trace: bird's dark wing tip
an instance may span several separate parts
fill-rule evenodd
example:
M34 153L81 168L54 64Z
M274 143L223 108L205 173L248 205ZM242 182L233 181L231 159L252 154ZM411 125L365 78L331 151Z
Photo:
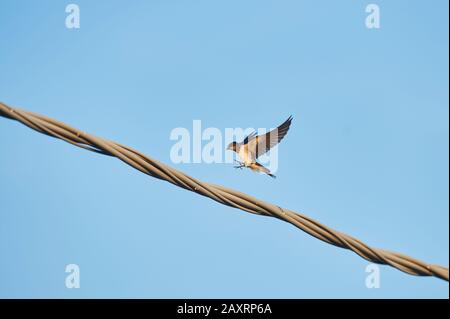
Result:
M254 138L257 134L257 133L258 132L254 131L248 135L244 138L243 144L247 144L248 143L250 139Z
M293 117L291 114L284 123L279 126L281 127L285 127L289 128L289 126L290 126L293 119Z

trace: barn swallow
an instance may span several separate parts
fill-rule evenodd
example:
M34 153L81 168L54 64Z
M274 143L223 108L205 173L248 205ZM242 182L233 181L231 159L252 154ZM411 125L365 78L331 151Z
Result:
M287 133L290 127L292 120L292 115L286 121L276 128L265 134L258 135L254 132L245 137L244 141L239 143L235 141L228 145L227 149L237 153L242 162L237 161L239 165L235 168L248 168L256 172L261 172L266 174L273 178L277 177L272 174L268 168L257 162L258 157L264 154L281 141Z

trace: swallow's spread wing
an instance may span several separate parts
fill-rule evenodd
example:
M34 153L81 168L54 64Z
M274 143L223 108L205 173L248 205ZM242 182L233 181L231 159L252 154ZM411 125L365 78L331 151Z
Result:
M252 139L256 137L256 132L253 132L251 133L245 137L244 142L243 140L242 144L248 144L248 142Z
M256 159L267 152L281 141L287 133L290 127L292 120L292 116L290 116L285 122L275 129L265 134L261 135L255 136L257 134L251 134L244 140L244 144L247 144L249 152L253 154Z

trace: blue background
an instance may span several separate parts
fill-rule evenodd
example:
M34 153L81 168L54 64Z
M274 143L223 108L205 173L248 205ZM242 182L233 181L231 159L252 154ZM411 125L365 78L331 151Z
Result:
M44 114L96 135L124 143L204 181L222 184L305 214L325 224L356 237L373 246L401 252L431 263L449 266L449 198L448 1L374 1L381 8L381 30L365 28L366 1L76 1L81 10L81 29L65 28L67 1L0 1L0 6L0 100L10 105ZM368 289L365 285L367 262L351 252L330 246L283 222L241 212L151 178L114 159L86 151L35 132L14 121L0 118L0 297L257 297L290 298L329 297L346 298L449 297L448 283L435 278L410 276L392 268L381 265L380 289ZM168 138L173 127L191 128L193 119L201 119L203 127L274 127L291 114L295 117L291 130L279 148L280 162L276 180L248 171L237 171L229 164L171 164L169 153L173 144ZM81 270L81 289L65 288L65 265L77 263Z

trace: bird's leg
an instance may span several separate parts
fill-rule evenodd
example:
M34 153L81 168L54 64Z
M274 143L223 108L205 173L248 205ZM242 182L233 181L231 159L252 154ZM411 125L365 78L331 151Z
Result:
M233 160L239 165L234 166L234 168L239 169L241 169L245 166L244 163L236 160Z

